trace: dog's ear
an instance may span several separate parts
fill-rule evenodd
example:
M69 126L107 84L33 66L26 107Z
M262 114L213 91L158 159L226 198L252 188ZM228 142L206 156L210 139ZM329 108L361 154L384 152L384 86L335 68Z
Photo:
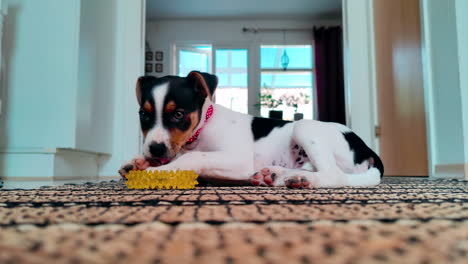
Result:
M209 97L211 100L218 84L218 80L217 76L208 73L204 73L197 71L193 71L188 74L187 78L192 81L194 82L195 88L203 97Z
M139 77L137 80L136 85L136 95L138 104L141 105L141 97L142 93L141 88L141 84L143 77Z
M151 89L156 81L157 79L156 77L152 76L142 76L138 78L136 84L136 93L137 101L141 106L142 102L142 95L146 89Z

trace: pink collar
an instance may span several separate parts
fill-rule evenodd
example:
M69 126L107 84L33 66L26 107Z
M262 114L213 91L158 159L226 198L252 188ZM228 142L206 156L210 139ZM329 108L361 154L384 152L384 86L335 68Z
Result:
M186 144L190 144L197 140L202 130L211 117L212 117L214 108L213 109L213 105L210 105L207 110L204 123L195 133L186 143Z

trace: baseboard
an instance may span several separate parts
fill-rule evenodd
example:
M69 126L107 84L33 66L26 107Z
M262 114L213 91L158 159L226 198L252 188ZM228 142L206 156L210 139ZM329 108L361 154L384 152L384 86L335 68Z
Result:
M19 178L27 177L25 178L34 177L47 178L52 179L54 172L54 154L46 151L41 152L33 151L29 149L22 152L16 149L17 150L2 150L0 153L0 178L8 178L12 177Z
M99 172L98 160L102 156L107 154L97 153L75 149L54 148L50 149L44 148L17 148L13 149L0 149L0 178L9 179L17 181L22 181L39 180L43 181L58 180L93 180L97 179Z
M439 164L435 166L435 174L431 178L455 179L468 179L468 163L462 164L464 163L460 164Z
M98 153L87 152L71 149L57 149L54 161L54 178L64 178L75 177L91 179L96 179L98 175L99 171L98 163L99 155Z

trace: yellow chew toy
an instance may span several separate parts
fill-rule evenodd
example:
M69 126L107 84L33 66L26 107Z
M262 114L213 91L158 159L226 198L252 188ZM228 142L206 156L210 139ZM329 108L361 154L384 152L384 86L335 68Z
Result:
M129 189L193 189L198 184L197 179L198 175L193 171L187 171L182 170L172 171L156 171L152 172L144 171L138 171L134 170L129 172L126 176L127 179L126 184Z

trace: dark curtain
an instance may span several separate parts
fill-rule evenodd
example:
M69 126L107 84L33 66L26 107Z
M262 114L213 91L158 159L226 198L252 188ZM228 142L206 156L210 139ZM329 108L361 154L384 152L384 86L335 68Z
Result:
M345 99L343 61L342 32L341 27L322 27L314 29L313 33L314 37L315 65L318 112L318 121L335 122L345 124L346 120L345 113Z

